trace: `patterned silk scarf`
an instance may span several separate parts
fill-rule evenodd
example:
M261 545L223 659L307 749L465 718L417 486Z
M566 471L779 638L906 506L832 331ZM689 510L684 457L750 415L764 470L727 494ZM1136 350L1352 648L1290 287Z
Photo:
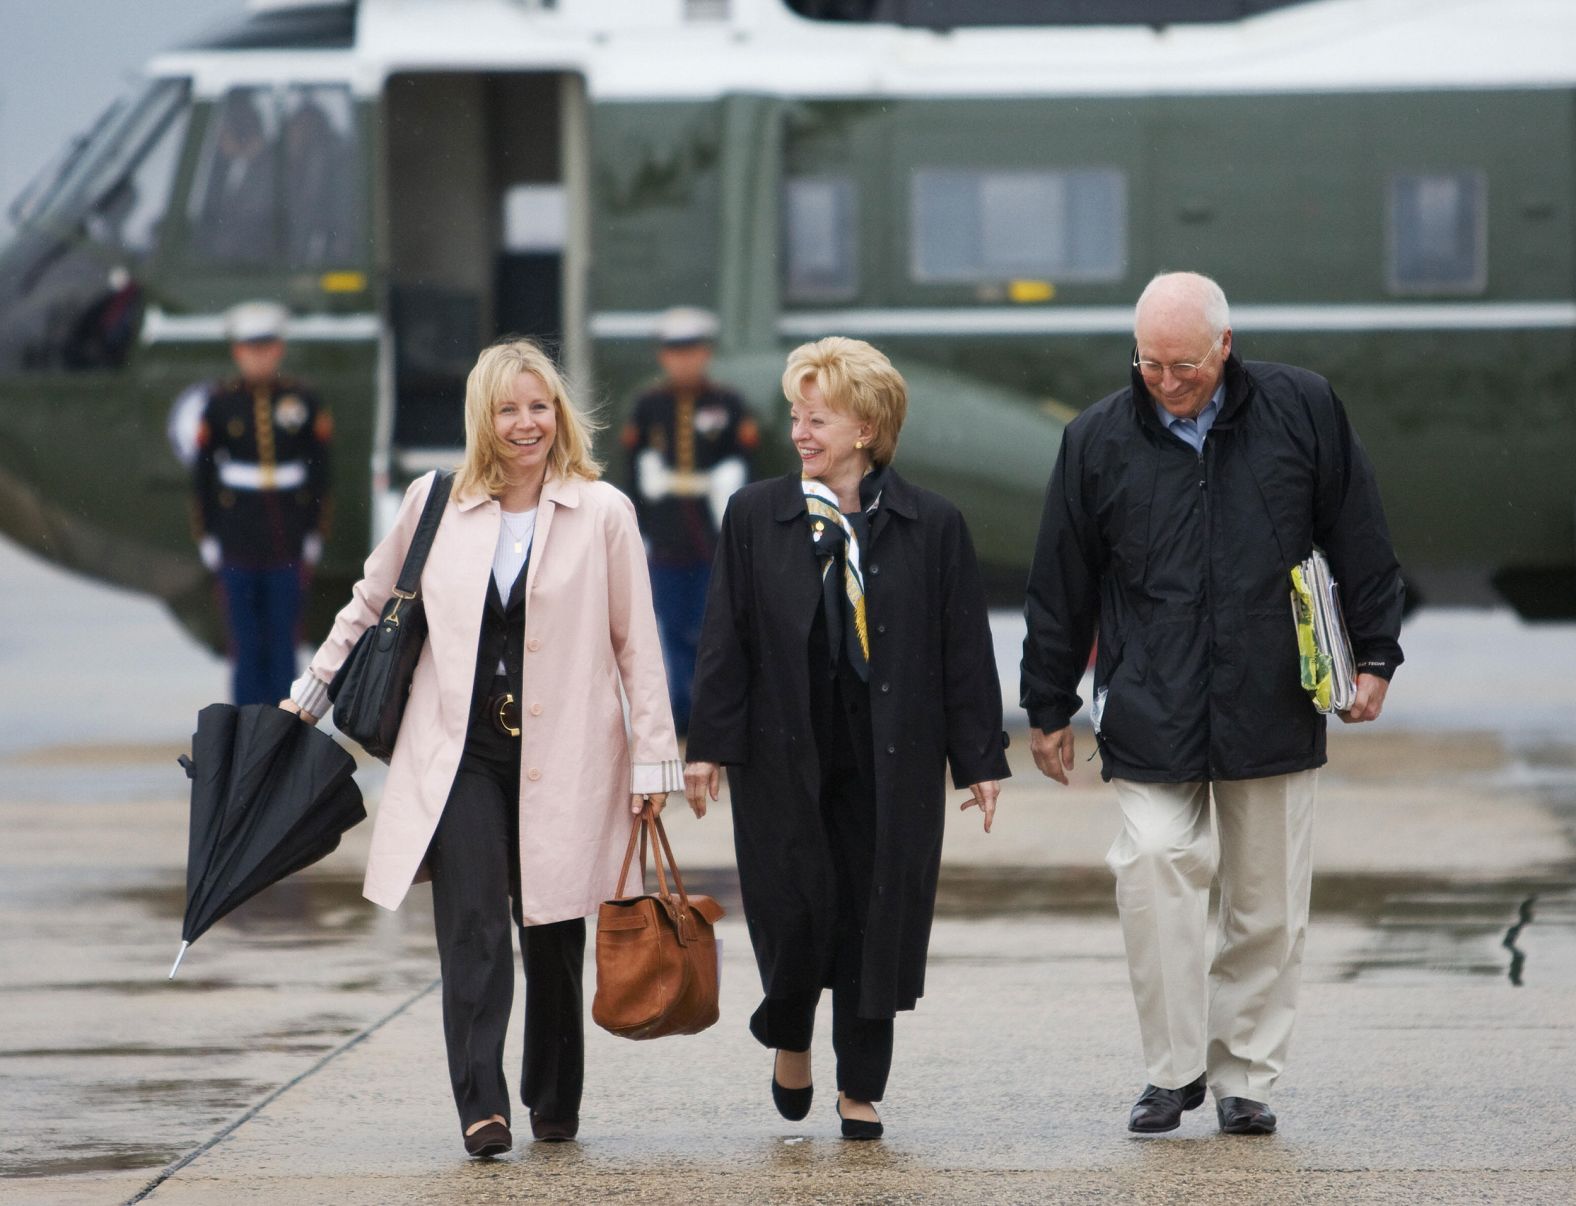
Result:
M861 679L869 680L869 644L860 536L853 521L841 511L835 494L817 479L802 480L812 544L816 555L820 559L829 643L834 653L840 647L846 650L849 662ZM879 503L879 479L872 483L870 474L861 485L861 502L866 502L867 493L873 493L858 519L858 527L869 531L867 516ZM834 563L840 562L841 575L832 574ZM876 489L872 492L865 490L866 482Z

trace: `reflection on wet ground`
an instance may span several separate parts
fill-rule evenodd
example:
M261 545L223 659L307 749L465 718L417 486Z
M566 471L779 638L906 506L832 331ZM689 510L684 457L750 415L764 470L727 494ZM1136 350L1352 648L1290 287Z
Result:
M219 1039L172 1029L165 1042L148 1038L69 1045L29 1042L0 1051L0 1075L17 1101L60 1103L75 1113L99 1119L106 1137L40 1149L0 1142L0 1173L26 1178L160 1167L190 1151L191 1135L215 1132L279 1085L283 1068L298 1067L336 1048L365 1025L367 1006L356 1001L402 985L406 994L418 993L434 972L425 917L404 917L390 934L387 916L363 904L356 880L301 879L259 895L197 944L180 979L89 978L28 984L23 992L86 994L103 1010L163 992L158 1005L179 1017L183 1001L289 994L298 975L335 1008L300 1014L234 1015ZM1419 875L1341 873L1316 875L1313 896L1315 931L1342 926L1358 931L1335 958L1309 970L1325 980L1467 977L1503 983L1576 984L1576 876L1568 872L1485 880ZM1111 937L1098 958L1120 961L1111 878L1104 868L945 867L938 890L938 922L979 930L979 947L1002 946L1002 926L1109 924ZM169 883L107 889L92 895L91 907L139 913L167 935L181 912L182 886ZM378 972L347 975L336 960L262 961L257 951L295 952L372 943L395 958ZM738 883L732 871L696 868L686 878L693 891L715 896L739 918ZM1008 939L1011 963L1047 960L1035 945ZM982 959L969 942L955 942L934 960ZM794 1149L777 1144L770 1159L775 1167L796 1160ZM1502 943L1516 926L1518 957ZM220 974L202 974L206 961Z

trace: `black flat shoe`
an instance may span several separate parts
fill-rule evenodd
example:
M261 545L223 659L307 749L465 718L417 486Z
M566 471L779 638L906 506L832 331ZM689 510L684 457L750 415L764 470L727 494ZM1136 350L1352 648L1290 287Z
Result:
M884 1130L882 1122L846 1118L841 1115L840 1100L834 1106L841 1123L842 1137L846 1140L873 1140L882 1138Z
M1267 1104L1243 1097L1225 1097L1217 1101L1217 1114L1221 1132L1226 1134L1245 1135L1266 1135L1275 1132L1277 1124L1276 1115Z
M813 1084L801 1088L791 1089L781 1085L775 1078L775 1054L774 1067L771 1085L772 1097L776 1108L782 1117L791 1121L803 1120L809 1113L813 1097Z
M552 1119L541 1117L533 1109L529 1115L533 1137L537 1140L549 1142L561 1142L573 1140L578 1133L578 1116L572 1116L567 1119Z
M1180 1124L1182 1114L1201 1105L1205 1095L1205 1078L1203 1074L1186 1086L1175 1089L1161 1088L1148 1084L1130 1112L1128 1128L1132 1132L1148 1134L1163 1133L1176 1129Z
M477 1158L490 1158L509 1151L512 1147L512 1136L508 1126L492 1120L474 1132L464 1136L464 1145L468 1154Z

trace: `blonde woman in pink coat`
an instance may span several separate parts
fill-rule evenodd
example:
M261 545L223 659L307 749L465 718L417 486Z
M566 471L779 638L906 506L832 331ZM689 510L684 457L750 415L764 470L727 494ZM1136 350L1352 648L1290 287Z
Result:
M485 349L466 381L466 450L420 582L429 627L375 823L363 893L384 908L397 908L413 881L430 876L443 982L444 1026L452 1085L466 1148L474 1156L495 1156L511 1147L509 1099L501 1060L515 982L510 924L518 926L527 977L522 1095L536 1139L572 1139L577 1131L583 1067L582 988L585 918L614 893L632 813L683 785L642 541L630 500L599 478L587 419L574 405L552 360L530 340L511 340ZM391 593L435 475L411 485L390 534L372 551L351 599L284 706L312 723L328 709L326 686Z

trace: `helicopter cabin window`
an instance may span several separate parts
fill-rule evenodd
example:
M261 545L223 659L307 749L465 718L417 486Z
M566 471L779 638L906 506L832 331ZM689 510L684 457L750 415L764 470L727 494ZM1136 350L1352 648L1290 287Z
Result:
M1398 174L1390 180L1389 283L1392 293L1477 293L1486 288L1486 180L1480 172L1456 172L1452 173Z
M914 172L911 199L911 272L916 281L930 283L990 283L1021 277L1053 278L1065 281L1109 281L1121 278L1126 262L1126 178L1120 170L1101 168L1042 170L993 170L934 168Z
M356 261L362 239L357 189L353 104L347 87L335 86L235 87L213 108L190 202L191 243L194 253L206 262L236 267L265 268L282 262L296 268L325 268Z
M117 103L37 178L9 208L17 231L0 260L0 372L109 370L124 364L141 326L146 268L159 250L190 111L190 88L186 80L167 79L150 82L137 97Z
M843 175L791 178L785 183L784 226L787 301L847 300L858 293L856 189L852 179Z

